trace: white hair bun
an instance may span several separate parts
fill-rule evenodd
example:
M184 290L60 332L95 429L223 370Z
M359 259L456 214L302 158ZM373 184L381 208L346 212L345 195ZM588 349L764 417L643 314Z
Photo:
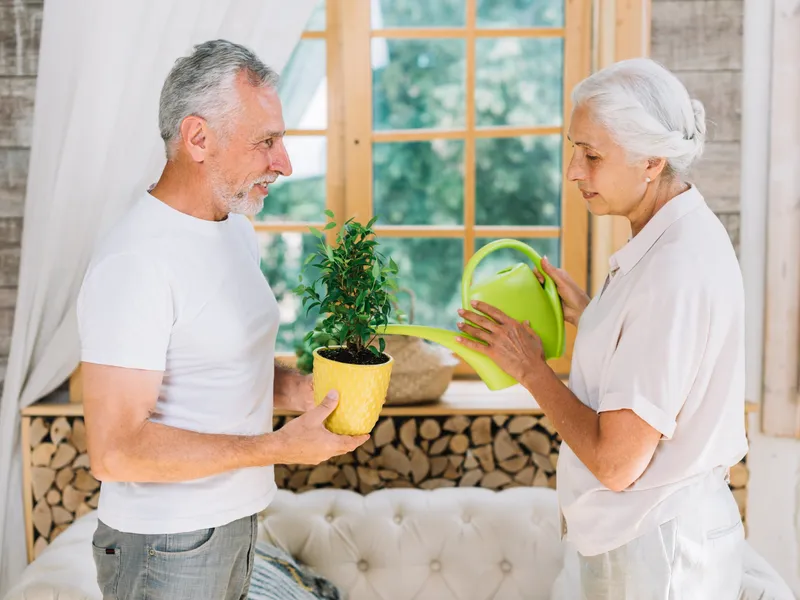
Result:
M573 106L586 105L592 112L593 118L607 128L617 143L621 145L631 158L666 158L670 172L684 176L694 162L702 155L706 139L705 109L701 101L691 98L685 87L675 75L658 63L648 58L638 58L618 62L595 73L578 84L572 94Z

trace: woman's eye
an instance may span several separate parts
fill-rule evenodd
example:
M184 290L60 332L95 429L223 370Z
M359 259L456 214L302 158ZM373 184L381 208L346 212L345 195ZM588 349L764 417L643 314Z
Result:
M599 160L599 157L595 155L589 155L587 154L586 156L588 160L593 161Z

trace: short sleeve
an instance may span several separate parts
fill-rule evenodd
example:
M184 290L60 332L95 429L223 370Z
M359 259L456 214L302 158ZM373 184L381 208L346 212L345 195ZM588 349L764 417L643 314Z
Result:
M85 276L78 298L77 313L81 347L81 361L128 368L163 371L166 365L166 358L173 322L173 302L169 282L151 258L130 254L117 254L102 259L90 267Z
M603 376L599 398L598 412L629 409L668 439L674 434L677 416L682 408L697 375L707 343L710 324L710 302L707 290L683 280L673 287L662 285L655 286L636 299L631 299L631 308L625 316L620 336Z

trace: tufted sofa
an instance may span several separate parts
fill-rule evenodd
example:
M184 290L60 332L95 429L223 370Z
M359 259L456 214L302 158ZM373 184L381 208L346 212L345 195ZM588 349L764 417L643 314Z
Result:
M454 488L429 491L414 489L380 490L364 496L345 490L323 489L297 494L282 490L262 516L259 536L287 551L339 585L349 600L575 600L574 577L570 569L575 557L565 553L559 539L555 491L538 487L519 487L496 492L480 488ZM100 600L89 543L97 521L94 511L78 519L29 565L18 584L3 600ZM793 596L774 571L748 546L745 589L739 600L793 600Z

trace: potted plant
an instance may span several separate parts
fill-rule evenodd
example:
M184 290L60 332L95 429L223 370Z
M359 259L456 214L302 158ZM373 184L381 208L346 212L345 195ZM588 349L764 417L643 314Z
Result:
M315 327L305 335L303 342L312 350L315 403L319 404L331 389L339 393L338 406L327 419L326 426L334 433L356 435L370 432L377 421L387 393L394 358L385 353L385 340L376 333L391 320L392 294L396 288L397 265L378 252L373 229L375 217L364 226L351 218L342 227L336 237L336 245L327 244L324 232L336 227L334 214L329 210L324 212L330 219L323 231L310 226L310 231L319 238L318 250L307 257L303 269L311 267L319 270L320 276L308 285L304 284L302 273L295 293L303 297L303 306L307 313L318 306L321 316Z

